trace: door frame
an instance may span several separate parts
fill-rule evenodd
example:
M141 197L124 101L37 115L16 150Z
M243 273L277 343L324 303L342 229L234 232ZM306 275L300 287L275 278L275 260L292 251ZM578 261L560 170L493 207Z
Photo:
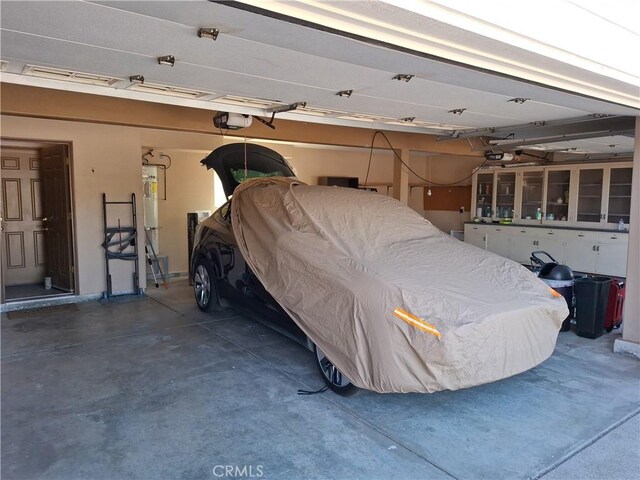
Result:
M78 290L77 247L76 208L75 195L75 188L73 153L73 141L26 138L21 138L0 136L0 147L5 148L10 148L13 146L23 146L38 149L48 146L55 145L62 145L66 147L67 161L65 162L67 167L69 204L71 218L70 225L71 230L70 234L71 248L71 263L70 267L72 271L71 282L72 280L72 290L68 295L79 296ZM0 268L0 304L6 304L5 287L4 279L2 276L2 269ZM4 233L0 239L0 243L3 247L1 252L4 252ZM0 255L0 266L1 268L4 261L4 255ZM0 198L0 217L2 213L2 198ZM0 182L2 178L2 173L0 169Z

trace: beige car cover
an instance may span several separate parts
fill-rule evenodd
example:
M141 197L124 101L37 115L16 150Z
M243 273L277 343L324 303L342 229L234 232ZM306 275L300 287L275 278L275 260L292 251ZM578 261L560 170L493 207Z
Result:
M248 264L267 290L332 362L356 386L379 392L431 392L447 389L454 390L494 381L525 371L544 361L553 352L560 326L569 313L565 300L521 265L453 238L443 233L415 212L398 201L376 193L355 189L306 185L291 179L276 177L246 181L235 189L232 202L232 226L240 250Z

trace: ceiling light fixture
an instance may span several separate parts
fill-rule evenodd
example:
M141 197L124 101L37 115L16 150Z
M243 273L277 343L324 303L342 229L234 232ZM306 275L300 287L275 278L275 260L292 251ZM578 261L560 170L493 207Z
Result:
M462 113L468 109L465 108L459 108L448 111L448 113L449 113L457 115L462 115Z
M392 79L400 81L408 82L416 75L410 74L396 74Z
M399 119L403 122L409 123L414 121L415 119L415 117L406 117Z
M172 55L165 55L167 56L163 56L157 57L157 60L158 64L163 65L168 65L172 67L174 66L175 62L175 57Z
M351 89L347 90L342 90L338 92L335 95L337 96L350 98L349 97L353 94L353 90Z
M522 97L517 97L509 100L506 102L512 102L518 104L523 104L530 99Z
M197 32L197 36L200 38L206 38L210 39L214 41L216 40L219 34L219 30L215 28L199 28Z
M132 83L139 84L144 84L144 76L140 75L134 75L129 77L129 81Z

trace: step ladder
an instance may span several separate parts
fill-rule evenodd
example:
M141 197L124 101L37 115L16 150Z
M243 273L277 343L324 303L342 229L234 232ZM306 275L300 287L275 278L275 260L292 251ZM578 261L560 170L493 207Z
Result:
M145 253L149 267L151 271L154 282L156 288L159 288L159 284L158 277L162 280L164 289L168 289L168 283L160 263L151 239L149 235L149 231L153 229L149 228L145 228ZM154 267L154 263L158 270L158 274L156 274Z
M136 204L135 193L131 193L131 201L107 201L106 193L102 193L103 209L104 241L102 245L105 250L106 276L106 290L103 294L103 298L107 299L113 296L112 281L110 270L110 261L116 260L133 262L134 266L133 277L133 295L142 295L143 293L139 286L139 270L138 253ZM108 226L108 213L109 207L115 205L126 205L130 206L131 226L122 226L119 217L117 226Z

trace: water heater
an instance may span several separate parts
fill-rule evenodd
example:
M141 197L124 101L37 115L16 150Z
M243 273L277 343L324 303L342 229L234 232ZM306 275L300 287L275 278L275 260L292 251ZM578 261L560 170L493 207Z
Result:
M142 165L143 194L144 226L148 233L149 238L156 252L158 252L158 187L157 166Z

